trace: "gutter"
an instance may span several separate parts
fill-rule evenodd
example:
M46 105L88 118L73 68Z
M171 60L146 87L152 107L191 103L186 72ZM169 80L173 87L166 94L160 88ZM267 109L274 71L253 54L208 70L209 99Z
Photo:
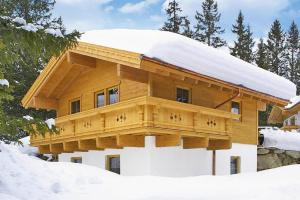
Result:
M240 89L238 89L238 93L228 99L221 103L216 106L215 105L215 109L216 109L227 103L240 96L241 94Z

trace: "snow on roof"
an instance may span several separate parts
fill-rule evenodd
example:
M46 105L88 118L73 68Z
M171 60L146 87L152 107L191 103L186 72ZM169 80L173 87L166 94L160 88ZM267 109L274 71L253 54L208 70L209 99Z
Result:
M142 54L142 55L168 63L194 72L241 86L263 93L283 99L289 99L296 95L296 86L291 82L284 78L234 57L224 51L210 47L200 42L175 33L156 30L139 30L117 29L112 29L110 30L99 30L89 31L83 34L80 41L93 44L114 48Z
M288 150L300 151L300 133L295 130L293 131L274 130L270 129L263 129L259 132L264 135L264 141L263 146L266 147L274 147L279 149Z
M285 109L289 109L293 107L300 102L300 96L294 96L296 97L292 97L290 100L290 102L286 107L285 105Z

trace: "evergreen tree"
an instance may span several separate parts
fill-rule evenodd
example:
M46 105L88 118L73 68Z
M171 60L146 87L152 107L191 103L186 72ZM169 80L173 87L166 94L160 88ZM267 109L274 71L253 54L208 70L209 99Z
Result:
M299 91L300 82L299 77L300 79L300 70L299 66L300 52L300 44L299 31L297 26L295 22L293 21L291 25L287 34L286 45L287 48L287 52L286 56L290 72L290 76L289 77L291 81L297 85L298 91Z
M183 19L184 23L183 24L183 28L182 35L187 36L185 37L193 38L194 34L194 33L190 26L190 22L187 17L184 17Z
M0 79L8 79L10 86L1 86L0 91L0 140L8 142L15 141L19 138L20 134L24 134L25 130L34 133L45 133L45 131L56 132L55 128L49 129L44 122L45 118L52 117L55 115L46 111L36 111L32 109L26 110L20 106L20 101L45 65L53 55L59 55L64 49L72 47L77 44L77 38L81 35L77 31L67 34L63 26L61 18L52 18L51 12L55 3L55 0L1 0L0 3L0 37ZM30 115L36 118L34 120L24 119L23 115ZM33 129L33 125L36 126L37 129Z
M232 32L237 35L237 41L234 42L234 47L230 48L231 52L231 56L232 55L250 63L254 60L253 50L254 42L252 36L252 32L250 31L250 27L245 27L244 22L244 17L241 11L240 11L235 25L233 25L233 27Z
M221 14L218 13L218 7L217 3L213 0L205 0L202 4L202 11L200 12L196 11L195 20L196 18L197 23L195 27L195 39L205 43L216 48L221 47L226 45L226 41L222 39L219 35L224 33L226 31L219 26L218 27L218 23L220 20Z
M285 38L285 34L282 29L281 26L280 22L277 20L275 20L268 35L267 45L268 53L269 58L268 67L270 71L284 77L288 78L288 73L289 75L286 59L285 60L286 55Z
M180 14L182 11L182 10L179 6L178 2L175 0L173 0L169 2L168 6L165 11L166 11L168 17L166 21L161 29L161 30L166 31L177 33L180 33L180 29L183 24L183 21L184 17L180 16Z
M257 50L255 54L255 62L257 66L262 68L266 70L269 70L268 59L267 47L262 38L261 38L257 46Z

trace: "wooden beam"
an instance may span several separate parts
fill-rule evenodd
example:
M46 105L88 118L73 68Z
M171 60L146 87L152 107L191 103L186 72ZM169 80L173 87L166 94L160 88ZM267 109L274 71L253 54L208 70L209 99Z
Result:
M77 141L68 141L70 142L65 142L63 143L63 147L64 151L68 152L81 151L87 151L85 150L80 150L79 147L79 142Z
M209 144L209 140L208 137L184 137L183 140L183 147L184 149L201 148L207 148Z
M58 108L58 101L57 99L49 98L39 97L35 96L37 97L33 97L32 102L32 106L36 108L45 109L52 109L57 110Z
M103 150L103 148L98 148L96 144L96 137L95 139L79 140L78 144L79 150L87 151L90 150Z
M143 135L118 135L117 138L117 146L126 147L145 147L145 136Z
M38 152L41 154L50 154L51 153L50 149L50 145L42 145L38 146Z
M72 52L69 52L67 56L67 59L70 64L73 65L84 67L95 68L96 66L96 58L91 57L87 56Z
M101 148L104 149L108 148L113 149L120 149L120 148L117 144L117 138L115 137L100 137L96 139L96 144L97 148Z
M50 152L54 154L58 154L64 152L63 147L63 143L53 143L55 144L50 144Z
M176 146L180 146L181 144L181 136L179 134L176 134L172 135L160 135L156 136L156 147L163 147Z
M220 140L210 139L209 141L209 145L207 149L208 150L218 150L227 149L231 149L232 145L232 143L231 139L227 140Z

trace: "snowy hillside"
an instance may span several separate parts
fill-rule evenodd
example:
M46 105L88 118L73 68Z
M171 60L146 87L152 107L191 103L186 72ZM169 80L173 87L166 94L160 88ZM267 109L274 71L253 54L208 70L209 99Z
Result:
M39 199L48 200L97 200L168 200L217 200L221 199L226 200L264 200L268 199L277 200L292 200L297 199L300 195L299 186L300 188L300 166L296 165L258 173L229 176L221 176L217 177L209 176L181 178L143 177L124 177L93 167L79 164L67 163L50 163L22 153L19 148L11 145L0 144L0 200L35 200Z

